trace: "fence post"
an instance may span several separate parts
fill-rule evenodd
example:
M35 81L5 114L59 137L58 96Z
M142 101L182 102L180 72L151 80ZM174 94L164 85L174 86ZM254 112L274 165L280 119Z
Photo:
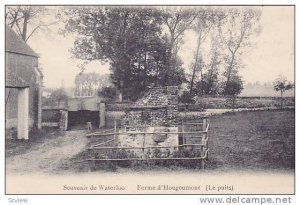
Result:
M147 134L143 133L143 142L142 147L143 145L142 153L143 151L142 157L145 158L146 157L145 152L145 148L144 150L145 145L145 141L146 135Z
M205 168L204 165L204 159L201 159L200 165L200 169L204 169Z
M207 134L205 131L206 131L207 125L207 118L204 117L203 120L203 126L202 130L204 131L202 138L202 142L200 143L203 143L206 138ZM207 147L205 147L206 149L204 149L204 147L205 146L201 146L201 156L202 158L205 154L205 152L207 148ZM201 169L204 169L205 162L204 160L206 159L202 159L201 162ZM207 146L207 144L205 145Z
M117 131L116 120L114 120L114 136L113 134L114 138L114 146L116 146L116 133Z
M183 144L186 144L185 140L184 131L184 125L183 120L181 124L182 124L182 132ZM184 148L185 148L185 147L184 146Z

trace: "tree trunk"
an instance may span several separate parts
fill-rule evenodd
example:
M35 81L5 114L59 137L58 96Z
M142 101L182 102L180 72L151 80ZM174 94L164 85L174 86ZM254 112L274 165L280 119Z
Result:
M232 69L233 64L235 56L235 53L232 53L232 56L230 64L228 68L227 78L226 82L225 87L224 95L226 95L228 90L228 85L230 80Z
M201 68L200 72L201 78L201 94L203 97L203 91L204 89L203 85L204 87L203 76L203 72Z
M197 48L195 58L195 62L193 68L192 76L190 86L190 95L192 95L192 94L194 83L195 78L196 74L196 70L198 62L198 58L201 42L201 36L199 33L197 44Z
M26 12L24 14L23 29L22 34L22 38L25 42L26 41L27 35L27 27L29 18L29 14L30 13Z

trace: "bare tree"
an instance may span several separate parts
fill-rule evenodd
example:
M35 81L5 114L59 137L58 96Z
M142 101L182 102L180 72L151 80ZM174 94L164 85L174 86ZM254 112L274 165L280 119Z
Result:
M238 73L239 66L240 62L239 55L241 55L241 50L242 48L251 46L251 36L259 32L260 31L259 22L261 14L260 10L249 8L245 9L235 8L231 8L225 11L225 17L219 22L218 26L219 36L228 53L226 57L226 61L225 76L226 77L224 94L227 95L229 88L229 83L234 73Z
M177 55L180 48L185 31L191 28L195 19L196 19L197 15L191 8L173 7L168 7L165 9L163 9L162 14L163 22L167 29L169 35L168 36L170 50L167 55L168 55L168 59L166 67L171 73L174 73L174 71L180 72L180 68L182 63L180 59ZM165 77L164 81L168 82L170 77L169 75L165 75Z
M22 39L26 42L28 41L30 37L40 29L43 27L48 27L58 22L45 23L41 20L41 16L45 14L47 10L45 7L39 6L8 6L6 9L5 16L6 24L16 31Z
M171 54L176 56L180 47L184 33L186 30L191 28L194 20L196 19L197 15L197 13L191 9L182 8L174 7L169 7L163 10L163 18L164 24L165 24L170 35L170 40Z

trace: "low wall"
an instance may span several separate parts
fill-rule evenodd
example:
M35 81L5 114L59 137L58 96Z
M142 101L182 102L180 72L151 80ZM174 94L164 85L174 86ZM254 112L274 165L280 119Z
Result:
M108 128L113 128L114 126L114 121L116 121L118 126L120 125L120 121L125 115L125 111L106 111L105 114L105 127Z
M178 132L178 127L149 127L144 131L147 132L156 132L157 134L135 134L119 135L117 141L118 139L118 145L121 147L142 147L165 146L178 146L179 142L178 141L178 134L159 134L161 132ZM154 155L159 154L160 156L169 157L175 150L179 150L176 148L162 148L158 150L152 148L150 149L137 149L133 150L134 154L138 157L148 158L152 158L157 157ZM135 132L130 131L133 133ZM155 153L158 152L160 153Z
M42 127L54 127L58 128L59 127L59 123L57 122L42 122Z
M115 102L117 103L106 103L105 106L106 111L124 111L129 110L130 106L134 103L123 102L125 103L119 103Z
M42 122L59 122L60 118L60 109L43 109L42 112Z
M42 127L51 127L58 128L60 127L61 115L61 109L42 109Z
M251 108L270 107L280 107L281 105L281 98L279 97L237 97L234 102L234 107L237 108ZM221 109L232 108L233 104L233 102L232 98L228 97L215 97L211 96L213 97L199 97L196 103L196 104L200 104L205 109ZM291 97L284 97L282 101L282 105L285 106L294 106L295 104L295 98ZM194 110L189 110L192 111L196 111Z

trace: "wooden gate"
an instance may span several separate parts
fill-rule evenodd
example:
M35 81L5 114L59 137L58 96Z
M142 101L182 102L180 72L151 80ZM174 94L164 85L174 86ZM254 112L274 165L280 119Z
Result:
M89 162L104 161L126 161L135 160L139 161L150 160L200 160L201 164L201 168L204 169L205 165L205 161L208 157L208 135L209 125L206 118L202 118L202 122L182 122L180 126L181 131L175 132L160 132L159 134L172 135L176 134L179 138L179 144L175 146L147 146L147 145L136 147L124 147L118 146L117 137L121 135L142 135L147 136L157 134L156 132L120 132L117 127L115 121L115 125L113 129L87 134L86 136L89 140L89 145L87 150L92 151L95 153L85 160ZM188 150L197 151L198 154L189 157L175 156L171 155L167 157L139 157L135 156L132 152L124 157L124 151L137 150L141 150L146 153L149 150L153 150L155 149L165 149Z

